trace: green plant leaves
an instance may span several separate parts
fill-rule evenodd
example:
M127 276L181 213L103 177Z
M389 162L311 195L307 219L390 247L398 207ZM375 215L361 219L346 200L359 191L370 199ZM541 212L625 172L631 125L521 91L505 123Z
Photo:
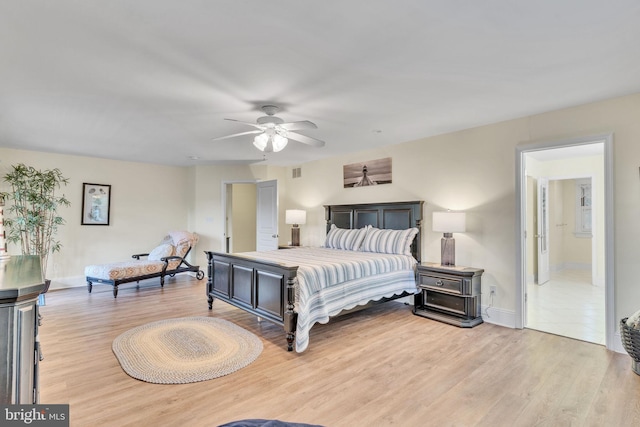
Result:
M60 250L61 244L55 237L59 226L65 223L64 219L56 213L59 206L69 206L70 202L64 195L59 196L55 193L62 185L66 186L70 180L64 177L59 169L47 170L39 170L21 163L12 166L12 171L6 174L3 178L11 187L11 192L1 193L5 198L14 202L7 209L11 217L5 219L4 223L7 233L6 240L15 244L20 244L23 255L39 255L42 259L43 278L45 276L48 254Z

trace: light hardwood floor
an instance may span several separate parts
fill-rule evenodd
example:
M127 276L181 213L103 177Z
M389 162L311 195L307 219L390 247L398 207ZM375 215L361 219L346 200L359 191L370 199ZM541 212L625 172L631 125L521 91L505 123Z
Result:
M91 295L83 288L51 291L40 311L43 316L40 338L45 358L40 366L41 404L70 403L71 426L216 426L236 419L262 418L334 426L594 426L640 426L640 377L631 371L629 356L608 351L602 346L530 330L515 330L484 323L472 329L462 329L413 315L409 306L394 301L332 320L328 325L313 326L308 350L301 354L286 351L282 328L256 318L217 300L208 311L204 284L184 275L168 280L163 290L156 281L144 282L138 290L134 285L122 285L117 299L112 298L111 287L96 285ZM156 385L133 379L122 371L110 347L114 338L133 327L161 319L190 316L212 316L227 319L258 335L264 343L264 351L254 363L232 375L204 382L181 385Z

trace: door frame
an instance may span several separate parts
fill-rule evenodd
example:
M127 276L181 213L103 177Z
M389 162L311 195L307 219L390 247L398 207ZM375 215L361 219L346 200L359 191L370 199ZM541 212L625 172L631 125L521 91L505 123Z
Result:
M556 148L584 145L595 143L604 143L604 185L605 191L604 198L605 206L604 210L605 270L604 274L605 282L605 307L606 349L615 350L614 335L616 327L614 297L614 214L613 209L614 205L613 168L613 133L595 135L561 140L525 142L521 143L516 146L516 258L515 327L519 329L524 329L526 306L526 236L526 174L524 157L525 153Z
M239 184L257 184L260 180L232 180L228 181L222 181L221 186L221 200L223 217L221 234L222 236L220 249L223 253L226 252L227 224L228 226L227 209L228 209L227 202L227 191L228 185Z

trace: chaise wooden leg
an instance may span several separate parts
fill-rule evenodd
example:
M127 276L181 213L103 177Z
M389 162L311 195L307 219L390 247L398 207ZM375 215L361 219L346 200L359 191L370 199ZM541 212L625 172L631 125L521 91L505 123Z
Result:
M88 293L91 293L92 291L92 282L87 282Z
M113 288L113 295L115 299L117 296L118 290L117 285L114 285Z

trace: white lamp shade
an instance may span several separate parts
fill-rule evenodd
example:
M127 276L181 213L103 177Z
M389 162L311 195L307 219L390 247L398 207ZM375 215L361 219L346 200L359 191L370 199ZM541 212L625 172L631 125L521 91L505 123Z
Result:
M287 138L277 133L271 138L271 140L274 152L278 152L285 148L288 142Z
M286 210L285 215L285 220L286 224L305 224L306 222L306 211L304 210Z
M461 232L466 232L466 214L461 212L433 212L433 231L446 233Z
M261 151L265 151L266 147L267 149L267 144L269 140L269 136L264 133L262 133L254 138L254 140L253 145Z

